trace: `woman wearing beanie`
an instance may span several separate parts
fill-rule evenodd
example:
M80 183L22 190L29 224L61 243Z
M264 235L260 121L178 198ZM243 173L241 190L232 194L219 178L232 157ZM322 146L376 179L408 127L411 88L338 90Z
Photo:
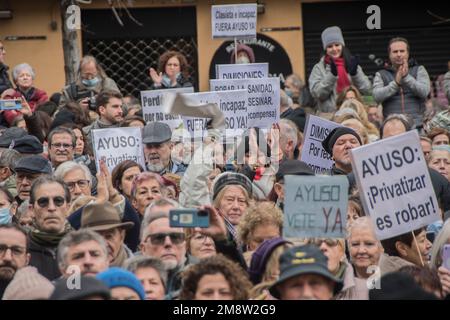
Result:
M322 42L325 53L318 63L314 66L309 78L310 89L312 95L317 101L317 108L318 114L329 119L336 110L336 96L351 85L355 86L363 95L367 95L371 93L372 88L371 83L359 64L359 56L352 56L349 50L345 45L344 39L340 27L334 26L325 29L322 33Z

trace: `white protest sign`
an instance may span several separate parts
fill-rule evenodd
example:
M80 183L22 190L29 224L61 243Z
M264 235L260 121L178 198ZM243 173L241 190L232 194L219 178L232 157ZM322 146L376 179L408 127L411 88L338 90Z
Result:
M304 134L304 138L301 156L301 160L309 165L316 174L324 174L329 173L334 163L330 154L323 149L322 142L328 135L331 131L337 127L341 127L341 125L337 123L315 116L308 114L305 126Z
M212 35L213 39L220 38L256 38L257 7L257 3L252 4L224 5L213 5L211 8L211 17Z
M225 79L223 80L232 79L238 79L261 78L269 78L269 67L268 63L250 63L248 64L220 64L216 65L216 79Z
M247 90L233 90L235 91L212 92L202 92L182 95L195 104L200 105L211 103L216 104L225 116L225 137L230 138L242 135L247 126ZM184 128L192 135L193 133L196 138L201 130L206 131L206 125L207 119L201 118L195 118L183 116Z
M132 160L145 167L145 163L143 151L141 128L135 127L121 127L119 128L98 129L92 130L92 137L97 169L99 171L99 160L104 159L110 172L120 163L125 160Z
M146 122L163 122L169 125L169 127L173 130L179 126L182 122L181 116L164 113L163 106L163 98L164 94L170 92L177 93L190 93L194 92L194 87L185 87L183 88L164 89L158 90L151 90L141 91L141 102L143 110L143 117Z
M279 108L280 102L280 81L278 77L274 77L272 78L249 79L231 80L210 80L210 87L211 91L240 90L244 89L248 91L247 102L247 127L270 128L272 124L279 122L280 114Z
M440 219L438 204L421 147L417 131L410 131L403 134L382 140L360 147L351 150L353 172L354 172L361 197L366 211L370 216L375 226L377 238L381 240L393 237L423 227Z
M348 196L348 180L346 176L305 176L287 175L285 178L285 185L283 237L288 238L345 238Z

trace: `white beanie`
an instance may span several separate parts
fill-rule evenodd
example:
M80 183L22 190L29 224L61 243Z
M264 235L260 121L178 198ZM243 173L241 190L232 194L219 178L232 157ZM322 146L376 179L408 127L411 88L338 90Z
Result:
M337 43L342 44L340 45L345 46L345 44L341 29L340 28L336 26L332 26L325 29L322 33L321 38L322 36L323 49L325 50L330 44Z
M14 277L6 288L3 296L2 300L45 300L49 298L54 288L53 284L50 281L40 274L38 272L36 268L31 266L27 266L17 270Z

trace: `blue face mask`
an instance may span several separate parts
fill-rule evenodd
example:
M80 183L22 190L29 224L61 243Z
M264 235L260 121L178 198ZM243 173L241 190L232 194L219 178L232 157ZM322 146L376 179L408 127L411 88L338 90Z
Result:
M293 96L293 92L289 89L285 88L285 90L284 90L288 97L292 98Z
M87 87L92 87L96 86L99 82L100 81L98 77L96 77L92 79L82 79L82 83Z
M10 210L7 206L7 208L1 208L0 211L0 225L3 225L11 223L12 219L12 215L10 214Z

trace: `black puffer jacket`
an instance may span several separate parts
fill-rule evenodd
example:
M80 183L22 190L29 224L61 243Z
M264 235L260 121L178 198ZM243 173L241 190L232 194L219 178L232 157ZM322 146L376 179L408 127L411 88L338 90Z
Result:
M4 91L9 88L13 88L13 86L10 80L8 73L8 66L0 62L0 94Z

